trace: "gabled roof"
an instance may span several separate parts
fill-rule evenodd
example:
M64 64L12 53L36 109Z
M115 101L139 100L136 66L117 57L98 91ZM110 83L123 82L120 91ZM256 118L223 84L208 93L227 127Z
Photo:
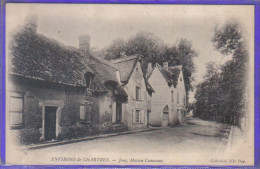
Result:
M118 59L111 61L117 68L119 70L120 74L120 76L121 82L126 84L130 78L132 74L137 62L142 59L141 58L140 55L135 55L131 56L123 58Z
M110 64L103 60L95 58L94 56L89 55L87 56L81 52L78 48L66 46L62 44L55 40L45 37L45 36L32 31L29 29L23 28L23 29L15 33L12 39L10 48L11 54L10 56L11 62L10 68L8 73L21 76L21 77L41 80L56 83L64 84L74 86L86 86L85 81L85 73L89 72L95 75L94 81L98 87L97 91L101 91L102 92L107 91L107 84L112 82L119 91L120 95L127 96L126 92L122 92L120 84L117 88L118 80L116 74L117 69Z
M127 84L134 70L138 61L142 61L142 56L140 55L134 55L132 56L127 56L123 58L118 59L111 61L119 71L120 73L120 78L122 83ZM155 92L151 85L149 83L145 76L143 76L147 90L153 92Z
M117 69L113 65L106 61L102 59L92 56L90 56L87 61L87 64L90 66L94 73L96 78L94 79L99 79L100 82L105 86L106 86L109 84L111 84L115 86L114 94L116 95L120 95L125 97L129 96L127 94L122 87L118 82L117 76L116 73Z
M43 35L34 32L29 29L25 28L14 34L9 48L11 53L10 58L11 64L9 68L9 73L35 79L39 79L51 82L66 84L74 86L85 86L85 81L83 78L85 72L92 72L91 68L83 63L82 62L86 57L75 48L71 48L67 47L60 43L52 39L48 38Z
M168 84L173 85L174 85L175 88L178 83L178 79L180 75L180 73L182 69L182 65L174 66L168 68L168 70L165 69L157 63L156 64L150 72L148 72L147 77L148 80L151 76L155 68L156 67L157 67L165 79Z
M110 63L105 63L107 62L103 60L95 57L93 56L89 56L89 58L87 60L87 65L91 68L98 79L104 84L108 82L113 82L117 84L118 84L118 80L116 76L116 73L117 69L109 64Z

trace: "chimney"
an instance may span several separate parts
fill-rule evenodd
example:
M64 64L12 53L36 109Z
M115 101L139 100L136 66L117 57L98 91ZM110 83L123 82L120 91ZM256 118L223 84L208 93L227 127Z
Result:
M90 54L90 41L91 37L90 36L86 34L87 35L83 35L79 36L79 49L85 54Z
M37 32L37 28L38 16L36 15L29 15L31 16L27 16L24 21L24 24L26 28L31 30L36 33Z
M152 70L152 64L153 63L149 62L147 68L147 74L151 72Z
M168 62L164 62L163 64L163 68L168 71Z

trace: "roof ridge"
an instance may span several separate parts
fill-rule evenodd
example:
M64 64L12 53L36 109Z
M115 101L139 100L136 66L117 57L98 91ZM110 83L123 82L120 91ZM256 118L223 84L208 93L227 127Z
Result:
M168 68L182 68L182 65L176 65L175 66L171 66Z
M112 65L114 64L110 62L97 57L90 55L90 57L91 57L99 62L99 63L104 64L113 68L117 70L116 66L114 65Z
M140 56L136 55L132 55L128 56L126 54L127 57L117 59L110 61L115 64L122 62L128 61L131 60L136 59Z

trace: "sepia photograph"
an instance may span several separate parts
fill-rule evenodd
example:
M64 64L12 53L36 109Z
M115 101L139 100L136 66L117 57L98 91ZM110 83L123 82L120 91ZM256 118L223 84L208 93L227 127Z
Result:
M150 166L199 165L222 166L253 166L255 161L254 156L254 56L255 18L253 5L201 5L153 4L88 4L6 3L5 35L6 39L6 122L6 148L6 165L89 165Z

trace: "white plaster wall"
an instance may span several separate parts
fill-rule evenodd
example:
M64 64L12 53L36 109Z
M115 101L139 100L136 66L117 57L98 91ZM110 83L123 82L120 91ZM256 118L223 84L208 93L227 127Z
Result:
M159 127L162 123L162 112L163 108L167 105L169 106L169 111L171 111L171 104L172 106L171 99L171 89L168 85L165 79L157 67L155 67L151 76L148 81L152 86L155 91L152 96L151 106L150 123L152 125L159 125ZM170 112L169 113L170 118L171 120L172 116Z
M177 121L178 119L179 123L183 123L183 118L181 112L181 111L185 111L186 109L186 93L184 81L183 74L182 70L181 69L180 75L178 79L178 83L177 84L175 89L174 87L174 94L175 92L174 101L174 109L175 119L177 114ZM179 102L177 102L177 93L179 93ZM184 100L185 97L185 102Z
M128 83L124 86L124 88L128 95L128 103L123 106L123 118L124 122L128 124L129 129L145 128L147 125L147 116L148 104L147 102L148 98L145 84L141 67L140 62L138 62L135 67L131 76ZM133 115L136 109L139 109L141 112L141 123L133 123ZM136 90L136 86L140 87L141 89L141 99L140 101L136 100L135 96ZM138 68L138 71L135 69Z

